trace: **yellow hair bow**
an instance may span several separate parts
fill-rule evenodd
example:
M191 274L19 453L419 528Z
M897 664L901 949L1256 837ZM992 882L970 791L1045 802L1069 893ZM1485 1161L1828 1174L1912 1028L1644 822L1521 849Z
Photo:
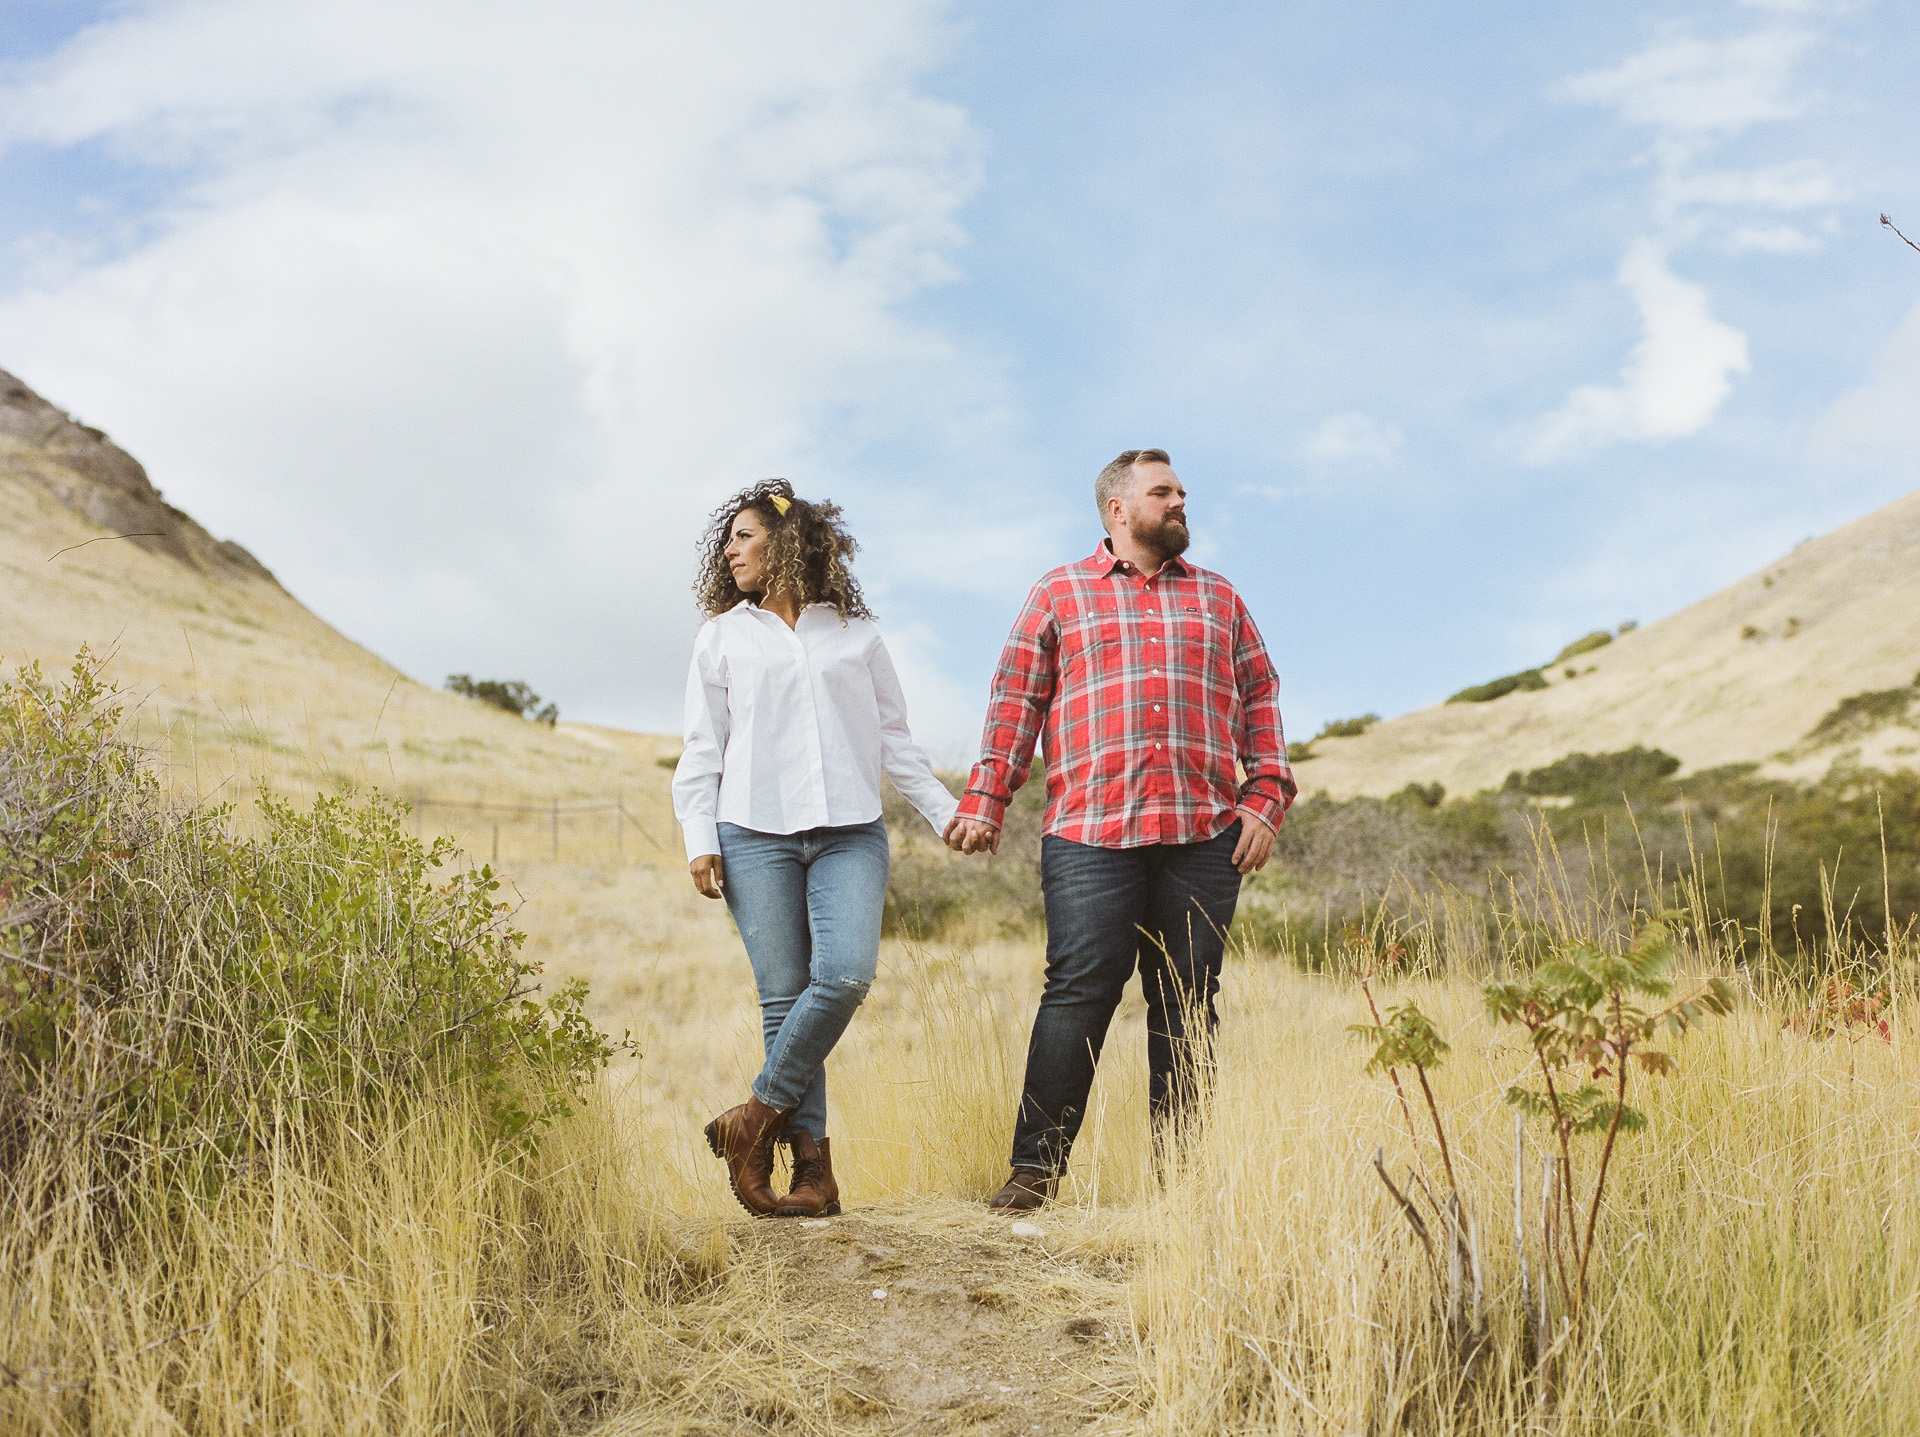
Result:
M791 504L791 500L779 495L769 495L768 499L782 517L786 516Z

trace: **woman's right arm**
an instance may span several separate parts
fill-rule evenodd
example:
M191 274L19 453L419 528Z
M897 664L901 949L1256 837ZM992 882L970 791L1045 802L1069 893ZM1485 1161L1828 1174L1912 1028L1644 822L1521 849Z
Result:
M723 874L717 830L718 795L728 734L729 712L727 686L711 622L697 636L689 673L686 695L683 750L675 770L672 786L674 812L683 829L690 872L697 888L705 897L722 897Z

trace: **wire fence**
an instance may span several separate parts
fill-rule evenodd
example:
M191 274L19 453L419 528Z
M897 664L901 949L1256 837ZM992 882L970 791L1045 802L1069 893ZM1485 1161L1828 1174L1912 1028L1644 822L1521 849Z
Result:
M610 799L577 802L499 803L477 798L469 800L416 793L409 795L417 837L426 838L429 832L451 836L472 859L485 854L491 863L540 860L622 863L677 851L656 829L658 823L640 818L625 805L623 794Z

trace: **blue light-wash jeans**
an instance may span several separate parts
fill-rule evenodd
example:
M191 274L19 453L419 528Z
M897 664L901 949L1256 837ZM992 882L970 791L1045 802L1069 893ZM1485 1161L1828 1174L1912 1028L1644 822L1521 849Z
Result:
M1096 1067L1114 1012L1137 965L1146 1001L1150 1116L1157 1141L1165 1141L1211 1084L1218 979L1242 877L1231 861L1243 821L1237 819L1218 837L1190 844L1108 849L1046 835L1042 841L1042 881L1047 933L1046 981L1033 1027L1012 1150L1012 1165L1063 1174L1082 1123Z
M824 1063L874 982L890 858L885 822L878 819L862 825L817 828L793 834L769 834L722 822L718 826L726 901L747 949L759 997L766 1054L764 1066L751 1085L755 1097L772 1108L793 1110L784 1130L788 1136L802 1129L817 1139L827 1136L827 1101Z

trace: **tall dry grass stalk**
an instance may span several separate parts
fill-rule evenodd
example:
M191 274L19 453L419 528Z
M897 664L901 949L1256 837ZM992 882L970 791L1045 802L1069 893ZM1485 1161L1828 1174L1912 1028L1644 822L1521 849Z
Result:
M1618 1432L1904 1434L1920 1429L1920 1066L1908 1017L1920 955L1913 934L1892 934L1872 972L1833 935L1818 960L1893 999L1875 1024L1787 1023L1802 989L1760 981L1698 891L1667 889L1666 903L1689 912L1690 965L1748 979L1737 1011L1673 1044L1677 1074L1637 1089L1649 1128L1621 1141L1603 1211L1588 1323L1558 1355L1552 1403L1544 1403L1513 1240L1515 1129L1501 1095L1528 1055L1484 1017L1477 982L1576 937L1609 943L1640 916L1575 856L1542 846L1538 871L1497 905L1443 894L1410 924L1387 915L1320 959L1322 972L1236 950L1223 984L1219 1082L1209 1117L1156 1179L1147 1138L1142 1009L1136 992L1116 1016L1063 1202L1043 1218L1055 1242L1090 1242L1129 1267L1133 1385L1097 1422L1104 1430L1170 1434ZM774 1247L731 1243L736 1214L698 1124L741 1096L760 1058L750 973L721 908L693 899L677 864L608 870L552 864L520 875L530 956L594 982L602 1025L636 1030L644 1050L524 1157L474 1140L481 1116L454 1103L351 1109L299 1145L285 1135L204 1195L116 1208L146 1215L102 1242L93 1167L54 1145L15 1186L50 1198L0 1228L0 1432L83 1433L573 1431L617 1412L623 1431L822 1431L848 1426L821 1397L822 1360L792 1335L806 1309ZM880 980L831 1065L835 1148L849 1206L953 1220L1000 1182L1042 961L1038 940L981 937L975 944L887 944ZM1488 1347L1469 1382L1442 1314L1440 1282L1370 1165L1379 1148L1397 1182L1438 1162L1346 1029L1368 1017L1350 968L1401 945L1405 969L1379 986L1382 1005L1414 997L1453 1043L1432 1084L1484 1259ZM1522 1226L1538 1230L1541 1148L1531 1132L1520 1155Z
M1514 1128L1499 1095L1525 1065L1526 1053L1487 1024L1472 988L1456 979L1404 985L1454 1038L1454 1057L1434 1079L1463 1185L1482 1220L1493 1348L1474 1382L1463 1388L1417 1244L1368 1166L1377 1145L1397 1172L1424 1159L1400 1124L1387 1086L1359 1078L1359 1057L1340 1033L1362 1007L1343 981L1242 969L1213 1120L1159 1204L1155 1238L1136 1296L1146 1388L1144 1427L1161 1432L1401 1432L1616 1431L1898 1433L1920 1428L1920 1217L1912 1200L1920 1141L1920 1067L1908 1033L1817 1042L1783 1030L1781 1012L1757 1001L1676 1044L1678 1077L1640 1089L1648 1130L1622 1142L1608 1199L1608 1240L1595 1260L1594 1317L1578 1349L1565 1353L1554 1412L1540 1416L1518 1264L1505 1216L1513 1208ZM1541 1153L1528 1134L1523 1199L1534 1224Z
M669 1229L635 1159L645 1146L603 1100L561 1124L538 1155L523 1164L500 1163L474 1141L478 1115L436 1111L401 1122L377 1110L335 1129L323 1154L281 1143L253 1176L102 1244L58 1207L0 1237L0 1305L9 1317L0 1351L0 1431L122 1433L558 1431L645 1394L655 1374L661 1312L714 1276L717 1252Z

